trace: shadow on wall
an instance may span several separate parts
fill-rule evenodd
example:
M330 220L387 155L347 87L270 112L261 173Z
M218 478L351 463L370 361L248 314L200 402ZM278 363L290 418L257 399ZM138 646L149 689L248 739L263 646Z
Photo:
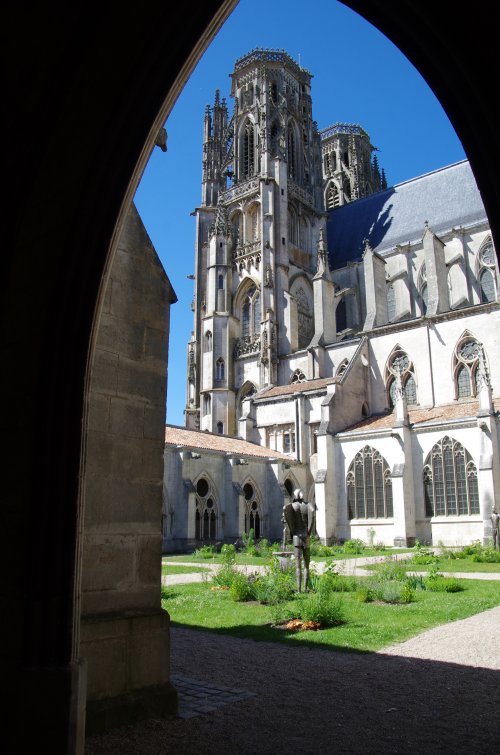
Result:
M391 196L395 193L395 188L385 191L345 205L330 212L327 223L327 239L328 243L330 268L335 269L342 267L349 261L361 260L366 238L374 250L378 247L390 230L393 222L391 213L393 205L389 201Z

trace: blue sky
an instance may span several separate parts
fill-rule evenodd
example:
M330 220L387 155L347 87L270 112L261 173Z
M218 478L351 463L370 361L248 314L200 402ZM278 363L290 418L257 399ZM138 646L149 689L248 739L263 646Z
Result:
M168 148L166 154L155 148L135 196L135 203L178 298L171 310L167 408L167 423L184 425L186 350L193 324L193 314L190 307L194 289L187 276L193 273L195 249L195 219L191 214L200 202L201 192L203 119L205 105L213 103L215 90L219 88L231 107L229 93L230 77L235 60L256 47L282 49L313 74L312 85L313 115L320 129L339 121L359 124L369 133L373 145L379 148L379 165L384 168L390 186L465 158L463 148L439 102L419 73L389 40L361 17L335 0L317 0L308 4L301 0L241 0L203 56L177 101L167 122ZM311 9L310 19L304 15L307 8Z

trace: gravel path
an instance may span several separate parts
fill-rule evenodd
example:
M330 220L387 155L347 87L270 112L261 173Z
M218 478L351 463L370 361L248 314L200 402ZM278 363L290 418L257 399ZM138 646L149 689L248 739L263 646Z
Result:
M88 739L84 755L201 755L212 753L219 755L318 755L344 753L354 755L396 753L448 753L468 755L491 755L500 751L498 716L500 705L500 606L464 620L452 622L376 653L343 653L320 648L293 647L183 628L171 628L173 675L230 689L237 688L245 693L227 703L221 696L218 706L209 704L215 697L207 694L207 712L190 718L171 718L147 721Z

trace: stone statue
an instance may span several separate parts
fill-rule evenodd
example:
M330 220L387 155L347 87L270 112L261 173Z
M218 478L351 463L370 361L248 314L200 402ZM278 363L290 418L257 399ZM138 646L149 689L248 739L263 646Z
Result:
M494 549L500 549L499 534L499 527L500 515L496 509L496 505L494 504L491 515L492 530L493 544Z
M296 577L297 591L301 593L302 587L302 561L304 565L304 575L303 586L306 593L308 589L310 556L310 535L314 531L316 506L312 503L309 503L304 500L304 492L300 489L296 489L293 494L293 500L287 503L283 508L283 522L287 525L294 548L294 553L296 564Z

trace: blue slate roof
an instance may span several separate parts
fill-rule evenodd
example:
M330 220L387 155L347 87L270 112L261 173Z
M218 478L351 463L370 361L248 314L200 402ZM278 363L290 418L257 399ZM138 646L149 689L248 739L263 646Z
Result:
M487 219L482 200L469 163L465 160L396 185L388 189L350 203L329 212L327 224L327 236L331 270L343 267L347 262L360 259L364 248L364 239L368 239L373 249L382 255L400 244L416 241L423 237L425 221L438 236L455 227L470 225Z

